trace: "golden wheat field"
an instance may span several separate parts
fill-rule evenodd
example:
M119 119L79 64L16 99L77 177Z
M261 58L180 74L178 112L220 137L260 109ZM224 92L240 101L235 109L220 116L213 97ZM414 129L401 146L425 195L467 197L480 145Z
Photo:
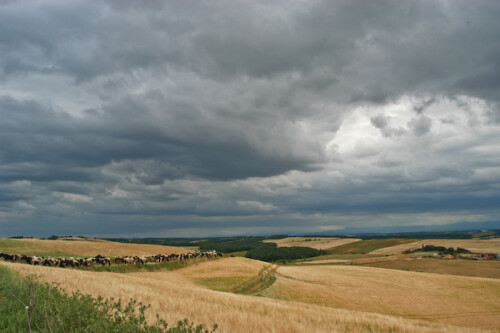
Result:
M295 265L306 265L304 266L311 265L315 265L332 264L347 263L351 262L351 260L343 259L319 259L321 260L317 260L303 261L295 263Z
M263 292L263 296L291 301L320 305L325 307L340 308L368 312L375 312L410 318L415 318L467 327L478 327L488 329L500 329L500 279L493 279L392 270L370 267L335 265L328 266L282 266L277 269L277 281L269 288Z
M169 322L173 323L186 317L197 323L203 323L207 328L217 322L220 332L375 332L480 332L480 329L461 328L449 325L380 314L332 308L331 304L323 305L318 302L299 300L282 300L265 297L249 296L211 290L200 286L193 282L192 277L196 275L196 269L190 267L184 270L168 272L123 274L111 273L99 273L79 270L34 266L1 262L1 264L24 275L34 275L42 281L59 283L68 292L77 290L96 296L111 297L125 299L133 298L144 303L152 304L147 317L153 321L156 313ZM241 258L212 261L218 268L226 271L225 275L230 276L232 270L235 266L237 274L248 270L249 266L267 265L263 263L248 263ZM213 270L207 262L201 273L211 275ZM319 294L313 293L309 296L316 299ZM362 298L366 295L358 294L357 298ZM304 289L304 296L310 290Z
M53 240L31 239L0 239L0 252L24 254L31 255L35 254L40 255L60 255L89 256L95 256L99 254L107 256L144 255L152 255L160 253L184 253L189 251L183 248L157 245L122 243L114 242L96 239L90 240L85 240L76 238L75 240Z
M455 248L460 247L467 249L473 252L487 252L500 253L500 238L494 238L490 239L429 239L383 248L370 252L370 254L383 255L398 254L410 249L417 249L422 247L422 244L427 245L443 246L448 248L451 247Z
M278 247L290 247L294 246L307 247L324 250L343 245L356 242L362 239L348 238L319 237L286 237L288 238L279 239L273 240L275 239L266 240L263 242L271 242L276 243Z
M486 260L463 260L459 259L455 260L444 260L432 258L415 258L413 259L403 259L379 262L365 263L364 265L375 267L393 269L444 274L460 275L467 276L483 277L500 279L500 261Z

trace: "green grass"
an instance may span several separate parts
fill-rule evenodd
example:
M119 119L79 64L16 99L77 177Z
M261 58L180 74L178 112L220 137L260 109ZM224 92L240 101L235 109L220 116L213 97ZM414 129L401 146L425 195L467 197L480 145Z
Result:
M252 277L244 277L240 276L224 277L200 278L196 278L195 282L208 288L215 290L240 294L251 295L257 294L272 285L276 281L275 272L275 268L271 266L268 266L261 269L257 275Z
M417 241L416 239L400 238L393 238L389 239L374 239L364 240L352 243L339 246L327 251L333 254L344 255L347 254L366 254L375 250L383 248L402 244L409 243Z
M229 254L233 256L236 257L245 257L245 256L248 251L239 251L237 252L233 252Z
M240 285L231 291L238 294L253 295L257 294L261 292L269 287L274 283L276 279L275 274L275 270L276 270L275 266L268 266L261 269L257 276Z

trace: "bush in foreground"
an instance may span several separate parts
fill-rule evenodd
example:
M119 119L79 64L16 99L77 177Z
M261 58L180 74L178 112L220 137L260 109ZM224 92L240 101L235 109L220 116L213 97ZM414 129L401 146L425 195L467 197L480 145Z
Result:
M207 333L215 331L217 326L211 331L204 329L202 325L196 325L187 320L179 321L175 327L168 327L168 324L157 316L157 322L151 325L146 322L145 312L149 307L132 299L124 305L120 300L105 300L101 297L95 298L78 292L67 295L56 287L23 279L5 267L0 266L0 332L27 332L27 311L25 307L28 302L29 286L32 282L34 289L34 305L31 324L33 332L119 332L130 333L134 332L155 333L165 332L174 333Z

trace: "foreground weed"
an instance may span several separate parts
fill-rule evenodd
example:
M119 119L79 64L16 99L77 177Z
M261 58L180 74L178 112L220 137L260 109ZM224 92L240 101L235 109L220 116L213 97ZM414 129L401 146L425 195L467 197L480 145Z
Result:
M105 299L101 297L95 298L75 291L70 295L65 294L58 286L53 286L36 282L33 278L24 280L4 267L0 267L0 332L25 332L27 327L27 317L25 300L28 301L28 292L30 283L34 286L35 300L31 324L33 331L45 333L54 332L94 332L153 333L207 333L214 332L217 328L216 324L210 332L201 325L196 325L186 319L179 321L175 327L169 327L168 323L157 316L154 325L147 324L145 313L150 306L137 301L131 298L125 305L121 300Z

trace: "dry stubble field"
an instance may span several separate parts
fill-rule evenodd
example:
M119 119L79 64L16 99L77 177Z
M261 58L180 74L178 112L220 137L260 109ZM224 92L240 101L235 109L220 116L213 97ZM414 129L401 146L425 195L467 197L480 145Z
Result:
M341 308L359 311L374 312L438 322L467 327L478 327L488 329L500 329L500 279L494 279L392 270L370 267L334 265L319 265L317 266L282 266L278 268L276 282L264 292L263 296L280 299L320 305L326 307Z
M291 247L295 246L310 247L316 249L320 249L324 250L343 245L360 241L362 239L350 238L344 238L322 237L286 237L288 238L267 240L263 242L276 243L278 247Z
M217 322L220 332L384 332L388 331L407 332L471 332L500 328L500 279L491 279L391 270L373 267L347 266L282 266L277 269L275 283L255 296L248 296L219 291L228 290L255 277L268 263L242 258L225 258L198 263L175 271L120 274L34 266L0 262L25 276L34 274L42 281L59 283L68 292L77 290L96 296L120 298L125 300L132 298L152 306L147 316L152 320L158 314L172 324L186 317L197 323L204 323L208 328ZM91 250L112 255L141 253L145 255L168 252L168 247L91 241L45 241L27 240L34 246L92 255Z
M493 278L500 279L500 261L468 260L463 260L459 259L455 260L446 260L431 258L420 258L422 259L404 260L390 260L372 263L367 263L362 265L373 267L422 272L445 274L479 277Z
M77 290L96 296L111 297L125 299L132 298L151 305L147 317L153 321L156 313L169 322L173 323L186 317L197 323L202 323L209 327L215 323L219 325L218 331L223 332L383 332L391 331L402 332L462 332L481 331L460 328L452 326L374 313L346 310L295 300L286 301L267 297L249 296L211 290L200 286L193 282L193 272L191 268L170 272L119 274L115 273L100 273L71 269L34 266L2 262L2 264L25 276L34 275L42 281L59 283L68 292ZM230 276L236 260L248 260L243 258L225 258L213 262ZM238 275L242 271L238 268Z
M487 252L500 253L500 238L493 238L491 239L429 239L383 248L370 252L370 254L382 255L399 254L406 250L421 248L422 244L427 245L443 246L448 248L451 247L455 248L460 247L467 249L473 252Z

